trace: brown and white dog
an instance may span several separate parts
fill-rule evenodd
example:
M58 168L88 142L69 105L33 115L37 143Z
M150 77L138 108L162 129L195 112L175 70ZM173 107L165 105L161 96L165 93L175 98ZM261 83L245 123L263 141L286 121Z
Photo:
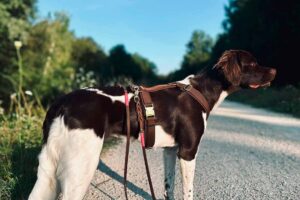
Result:
M102 88L89 88L77 90L66 95L57 100L48 111L43 125L44 143L39 157L38 178L29 197L30 200L47 200L56 199L61 191L65 200L78 200L83 198L97 167L105 135L113 133L122 134L122 129L125 118L124 92L121 87L106 87ZM206 127L207 115L201 105L190 96L182 91L172 88L151 93L158 124L155 128L156 134L154 147L165 147L163 153L165 169L165 199L173 199L176 154L180 161L182 175L184 200L193 199L193 183L195 167L195 161L200 141ZM250 53L240 50L229 50L223 54L216 65L195 76L189 76L180 83L190 84L205 96L211 108L215 108L227 95L241 88L256 88L269 85L274 78L276 73L275 69L260 66ZM132 137L138 138L139 132L134 103L132 98L133 94L130 92L131 130Z

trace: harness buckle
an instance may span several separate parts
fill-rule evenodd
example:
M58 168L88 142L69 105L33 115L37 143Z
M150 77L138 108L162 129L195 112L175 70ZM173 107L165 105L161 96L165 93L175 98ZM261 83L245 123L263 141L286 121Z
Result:
M153 104L147 104L149 105L144 105L145 110L145 114L146 118L153 117L155 117L155 113Z

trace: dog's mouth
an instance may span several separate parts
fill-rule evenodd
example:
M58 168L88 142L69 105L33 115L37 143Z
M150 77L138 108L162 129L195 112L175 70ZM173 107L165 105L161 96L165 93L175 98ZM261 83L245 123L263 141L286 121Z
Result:
M268 83L260 84L250 84L249 87L255 89L259 88L260 87L269 87L271 84L271 82L266 82Z

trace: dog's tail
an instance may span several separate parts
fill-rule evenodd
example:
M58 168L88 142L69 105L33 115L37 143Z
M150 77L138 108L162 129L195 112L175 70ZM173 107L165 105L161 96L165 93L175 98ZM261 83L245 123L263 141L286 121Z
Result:
M56 199L59 192L60 191L57 179L56 178L56 174L59 157L59 152L61 148L61 142L63 138L61 137L65 137L65 132L67 131L64 125L63 117L57 117L51 120L47 116L43 126L44 136L44 143L41 152L39 156L39 164L38 169L37 180L31 193L28 200L52 200Z

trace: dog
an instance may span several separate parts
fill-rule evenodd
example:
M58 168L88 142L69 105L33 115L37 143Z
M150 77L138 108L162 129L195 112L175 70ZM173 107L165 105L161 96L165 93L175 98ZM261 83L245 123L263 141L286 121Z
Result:
M29 197L30 200L49 200L56 199L61 191L64 200L78 200L83 198L96 170L105 136L112 134L123 134L122 130L125 118L124 89L117 87L87 88L74 91L60 98L51 106L46 115L43 125L43 146L39 158L37 180ZM175 168L176 156L179 160L181 168L184 200L193 200L193 183L195 168L195 161L200 141L206 127L207 114L201 105L195 101L192 97L178 89L172 88L151 93L155 112L158 123L155 127L156 133L154 147L164 147L163 153L165 172L165 199L173 199ZM276 70L259 65L254 57L248 52L241 50L229 50L224 52L215 65L211 68L207 68L198 75L190 76L179 82L184 84L191 85L204 95L211 109L215 109L228 95L240 89L265 87L270 85L271 81L275 78ZM129 92L130 110L131 136L136 139L140 136L132 92Z

